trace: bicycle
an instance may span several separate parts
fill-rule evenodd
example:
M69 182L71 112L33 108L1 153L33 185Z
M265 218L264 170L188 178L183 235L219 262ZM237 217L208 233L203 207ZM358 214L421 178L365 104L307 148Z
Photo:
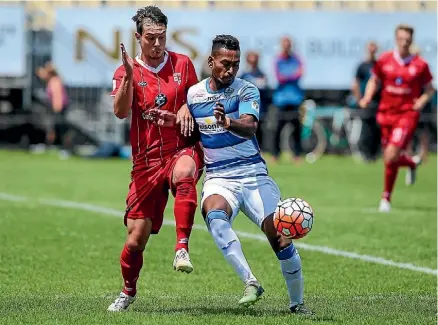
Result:
M327 140L325 128L323 126L317 119L318 116L316 108L316 103L312 100L305 100L299 109L299 118L302 126L301 131L301 145L303 152L306 154L305 158L308 163L314 163L325 153L327 146ZM281 143L282 151L290 151L293 127L288 124L284 128L281 134Z
M353 117L349 108L341 107L317 108L316 103L310 99L304 102L300 109L300 119L302 124L301 137L301 141L303 150L306 154L305 158L308 163L315 163L326 151L329 144L335 149L341 150L347 147L351 153L355 162L363 162L363 156L358 145L362 128L362 120L357 116ZM286 126L282 133L282 143L288 143L291 139L292 127ZM332 118L331 128L327 128L318 120L324 118ZM287 150L289 148L282 148Z

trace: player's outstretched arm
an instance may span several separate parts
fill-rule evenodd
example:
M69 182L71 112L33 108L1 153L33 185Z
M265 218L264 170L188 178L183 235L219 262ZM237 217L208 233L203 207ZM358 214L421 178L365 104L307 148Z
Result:
M114 113L118 118L123 119L128 117L132 105L133 97L133 61L131 57L127 53L125 48L123 44L121 44L121 47L123 66L126 74L123 77L114 99L114 103L113 107L114 109Z
M177 121L177 115L168 111L157 109L151 109L149 110L148 111L148 116L151 122L163 127L173 127L176 125Z
M434 95L436 90L435 89L433 86L432 82L429 82L425 87L423 94L416 100L414 104L413 109L417 111L421 111L428 102L432 99Z
M217 121L217 124L222 126L226 129L234 133L239 136L249 139L251 139L255 134L258 126L258 122L254 116L249 114L245 114L241 115L239 119L232 119L226 116L224 108L221 103L216 103L214 110L214 115Z
M185 136L191 136L192 133L194 129L194 120L189 108L187 104L184 104L178 111L176 115L176 124L180 124L181 126L181 133Z
M367 108L367 107L371 101L376 92L377 92L379 84L379 81L375 75L372 75L369 80L366 86L365 93L364 97L360 100L359 105L362 108Z

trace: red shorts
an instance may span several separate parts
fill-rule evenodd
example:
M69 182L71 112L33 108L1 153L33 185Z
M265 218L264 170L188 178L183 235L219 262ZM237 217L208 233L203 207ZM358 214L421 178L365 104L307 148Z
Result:
M200 179L204 165L202 149L198 145L180 150L177 154L161 164L151 167L133 174L126 201L127 206L124 221L127 226L127 218L134 219L139 219L150 218L152 221L152 234L157 234L162 226L164 213L168 198L169 190L175 195L175 189L172 183L172 176L174 167L179 158L185 155L191 156L195 161L197 172L195 176L196 182Z
M385 147L390 144L402 149L402 150L406 149L409 143L412 139L418 123L420 114L415 111L409 111L399 114L387 114L379 112L377 115L377 121L380 126L381 132L381 138L382 146Z

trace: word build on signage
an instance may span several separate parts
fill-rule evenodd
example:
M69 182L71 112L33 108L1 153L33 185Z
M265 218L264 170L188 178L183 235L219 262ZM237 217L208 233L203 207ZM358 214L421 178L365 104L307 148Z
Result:
M394 28L401 22L412 24L416 28L415 41L422 51L422 54L431 66L431 71L436 71L437 39L436 25L436 16L432 13L387 13L328 12L266 11L176 10L168 10L162 9L169 18L168 33L168 49L186 54L192 58L199 72L209 53L212 39L219 34L232 34L240 40L243 56L249 49L260 52L260 65L267 75L271 85L276 86L275 73L273 64L278 53L281 37L288 35L293 39L296 49L304 63L304 73L302 84L305 88L320 89L349 89L357 66L364 57L366 43L371 40L377 41L381 51L394 48ZM71 85L80 86L105 86L110 87L113 73L121 61L119 45L123 41L132 57L140 51L134 35L134 24L131 19L137 8L132 8L107 8L91 9L79 8L59 9L56 14L57 22L54 32L54 60L66 82ZM242 59L242 72L246 66Z

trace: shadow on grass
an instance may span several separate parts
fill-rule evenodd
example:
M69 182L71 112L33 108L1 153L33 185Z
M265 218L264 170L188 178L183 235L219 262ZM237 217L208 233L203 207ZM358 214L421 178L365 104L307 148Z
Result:
M133 312L148 313L160 313L168 315L171 314L179 314L179 313L190 316L196 316L213 315L222 316L226 315L237 316L245 316L262 318L269 317L282 317L289 316L293 318L311 320L317 322L337 322L331 315L293 315L288 310L282 309L262 309L250 308L246 309L241 307L201 306L173 307L161 308L157 306L138 306L138 305L133 308Z

